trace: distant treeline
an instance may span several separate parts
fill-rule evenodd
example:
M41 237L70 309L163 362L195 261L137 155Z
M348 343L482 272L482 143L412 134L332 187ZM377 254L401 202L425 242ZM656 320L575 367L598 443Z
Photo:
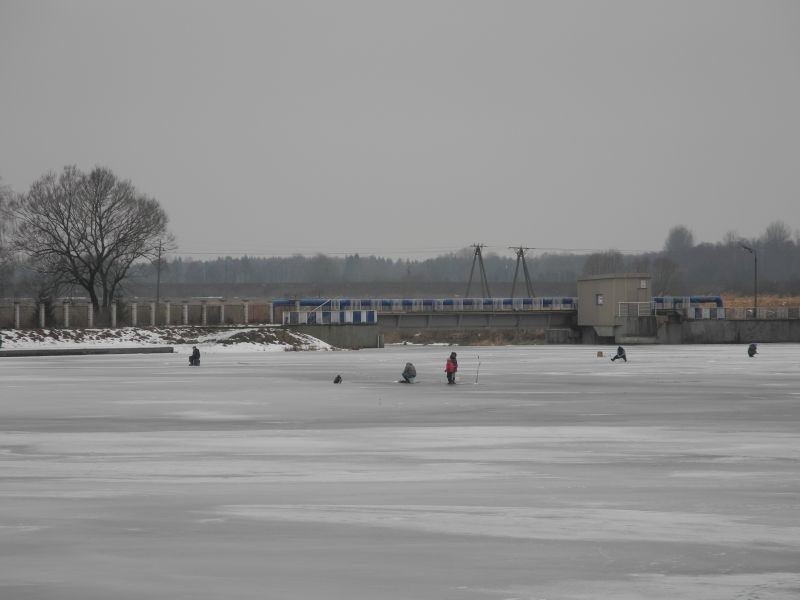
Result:
M784 224L778 222L770 225L758 239L743 239L731 232L722 242L695 244L691 231L684 226L674 227L669 233L662 251L640 254L624 254L613 249L589 254L563 253L547 253L525 257L536 295L552 293L549 289L536 289L544 281L548 287L563 289L560 283L573 284L579 276L615 272L647 272L653 276L653 294L683 295L731 292L747 295L753 292L756 260L758 264L758 287L762 293L800 294L800 239ZM196 289L205 284L245 285L250 284L290 284L328 289L346 289L348 284L393 284L392 289L408 290L425 289L432 283L448 284L447 288L464 295L474 262L474 253L471 247L458 252L423 260L393 259L355 254L342 257L319 254L315 256L217 258L212 260L172 259L163 264L160 281L164 284L189 284ZM489 252L482 257L493 296L506 295L517 271L516 295L521 295L525 288L522 268L517 269L517 259L510 251L507 257ZM138 283L152 288L157 276L156 264L140 265L132 275ZM472 295L481 295L480 280L476 264L473 274ZM362 290L364 285L352 286Z
M299 256L263 258L245 256L238 258L227 257L204 261L180 258L169 260L162 270L161 278L163 282L185 283L217 282L234 283L392 282L414 281L427 282L438 281L467 283L473 259L472 250L422 260L408 260L356 255L337 257L320 254L310 257ZM587 256L565 254L526 258L529 269L535 269L536 277L555 280L574 281L581 272ZM490 281L509 282L513 279L516 259L487 254L482 258ZM154 265L140 265L138 275L151 283L156 275ZM475 271L475 282L479 282L477 265Z
M327 255L278 257L228 257L205 260L176 257L163 260L160 269L160 288L162 296L297 296L306 295L411 297L465 295L475 257L473 249L469 247L457 252L422 260L393 259L355 254L346 256ZM771 224L757 239L743 239L732 233L719 243L695 243L691 231L684 226L675 226L669 233L661 251L640 254L622 253L612 249L591 254L563 253L527 254L526 261L536 295L575 294L575 282L580 276L614 272L645 272L651 274L653 295L715 294L719 293L752 294L757 260L759 293L800 295L800 237L781 222ZM517 272L516 296L526 295L522 266L517 271L517 259L510 250L507 256L486 252L483 259L492 296L508 296ZM123 295L154 296L159 277L158 264L154 262L133 265L122 290ZM5 266L1 296L26 295L25 269L19 263ZM475 264L470 296L482 296L478 268Z

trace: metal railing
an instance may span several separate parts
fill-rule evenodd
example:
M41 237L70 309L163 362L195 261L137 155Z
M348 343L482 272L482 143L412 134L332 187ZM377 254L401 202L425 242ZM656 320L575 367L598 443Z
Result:
M760 307L756 310L752 308L730 307L689 306L678 308L670 308L669 312L681 314L687 319L696 320L716 320L720 319L729 320L793 320L800 319L800 307L788 307L766 308ZM630 318L651 316L655 314L662 314L666 312L662 305L652 302L618 302L616 317Z
M653 315L653 307L651 302L619 302L618 304L617 317L641 317Z
M685 316L690 319L716 319L739 320L795 320L800 319L800 307L754 308L700 308L697 307L685 309Z
M436 299L406 298L396 299L374 298L335 298L326 300L318 299L302 299L295 301L276 300L275 307L286 305L290 306L289 310L319 310L321 306L326 310L374 310L381 314L425 313L438 312L518 312L541 311L574 311L577 306L577 299L572 297L540 297L536 298L442 298Z

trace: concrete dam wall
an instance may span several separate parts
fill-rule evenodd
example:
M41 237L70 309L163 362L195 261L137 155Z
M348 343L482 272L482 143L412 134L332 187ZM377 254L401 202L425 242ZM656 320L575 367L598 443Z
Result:
M773 343L800 343L800 320L790 320L688 320L678 324L666 324L665 339L661 339L661 328L659 328L659 343L709 344L732 344L756 342Z

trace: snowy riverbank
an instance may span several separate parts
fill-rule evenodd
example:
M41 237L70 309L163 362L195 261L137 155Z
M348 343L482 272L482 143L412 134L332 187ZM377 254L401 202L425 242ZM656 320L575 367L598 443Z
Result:
M162 346L166 345L173 346L176 352L188 352L192 345L197 345L202 353L231 351L244 352L270 352L312 350L334 350L331 345L310 336L285 330L278 327L234 327L228 328L184 327L93 329L2 330L1 334L3 350L57 348Z

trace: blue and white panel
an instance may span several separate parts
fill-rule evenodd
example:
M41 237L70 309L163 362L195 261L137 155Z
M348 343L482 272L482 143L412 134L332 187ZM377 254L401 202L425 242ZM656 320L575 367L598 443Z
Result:
M283 325L315 325L330 324L334 325L343 324L377 324L377 310L354 310L332 311L321 311L288 311L283 313Z

